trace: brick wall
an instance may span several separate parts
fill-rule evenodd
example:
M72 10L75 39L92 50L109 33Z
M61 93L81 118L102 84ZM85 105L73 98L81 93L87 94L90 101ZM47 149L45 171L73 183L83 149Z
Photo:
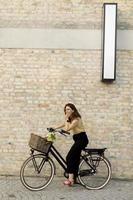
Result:
M133 149L132 130L132 125L131 120L133 116L132 110L133 104L132 99L133 87L132 83L133 71L132 67L133 63L133 52L129 52L119 51L117 62L117 80L112 84L105 84L100 81L101 52L97 51L90 51L56 50L55 51L47 50L10 49L4 49L0 51L1 56L0 67L0 90L0 94L1 110L0 114L1 128L1 139L0 155L1 159L0 166L0 172L10 174L18 173L22 161L29 155L28 141L31 131L43 135L47 135L45 129L51 125L60 123L63 119L63 107L65 103L72 102L76 104L81 113L84 120L86 129L89 135L91 147L108 147L108 151L106 155L110 158L113 166L113 175L119 177L131 177L133 173L132 168L133 161L131 155ZM64 145L64 138L58 138L57 143L65 156L66 150L70 146L72 141L69 138Z
M70 50L30 49L0 49L0 148L0 174L19 174L20 167L23 161L29 154L28 142L31 131L43 135L47 135L46 128L63 120L63 107L67 102L71 102L75 104L82 115L89 138L91 147L107 147L108 150L106 154L112 163L113 171L113 177L124 178L133 178L133 161L132 157L133 147L133 135L132 131L133 109L133 85L132 81L133 77L133 51L117 51L117 74L116 81L111 84L101 83L101 51L91 50ZM47 28L51 27L66 28L100 28L102 11L101 5L104 1L91 1L83 0L76 4L72 4L70 0L62 1L56 1L52 0L46 1L18 1L14 0L11 5L10 1L1 1L0 8L0 27L12 27ZM132 12L133 4L131 1L122 1L118 0L119 6L118 24L120 29L132 29L133 24L132 20L133 16ZM71 138L66 139L62 137L58 137L56 144L65 156L72 142Z
M84 28L84 29L89 28L97 29L101 28L101 20L102 14L101 9L104 2L114 2L118 3L118 16L119 20L118 25L119 29L133 29L133 1L129 0L114 0L116 1L110 0L106 1L102 0L57 0L59 1L53 0L19 0L15 0L11 1L7 0L6 1L2 0L0 4L0 27L13 27L45 28Z

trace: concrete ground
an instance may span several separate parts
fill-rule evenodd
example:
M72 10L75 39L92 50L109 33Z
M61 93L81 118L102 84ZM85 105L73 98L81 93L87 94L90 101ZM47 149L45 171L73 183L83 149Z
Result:
M55 177L52 182L48 187L41 191L35 192L30 191L24 187L20 181L19 177L4 176L0 176L0 200L90 200L133 200L133 181L129 181L111 180L108 185L104 188L103 189L94 191L95 190L88 190L86 189L82 186L77 184L72 187L64 186L63 184L64 178L62 177Z

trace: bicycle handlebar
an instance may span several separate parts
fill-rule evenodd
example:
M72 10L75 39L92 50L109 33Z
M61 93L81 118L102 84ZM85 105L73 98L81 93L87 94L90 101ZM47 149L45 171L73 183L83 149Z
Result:
M70 135L70 133L62 129L58 130L53 128L48 128L46 129L50 132L57 132L65 136L68 135Z

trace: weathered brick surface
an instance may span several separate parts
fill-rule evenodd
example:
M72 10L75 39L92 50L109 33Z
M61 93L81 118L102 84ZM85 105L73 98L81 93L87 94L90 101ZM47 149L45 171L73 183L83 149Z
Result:
M20 167L23 161L29 154L28 142L31 131L43 135L47 135L46 127L56 124L63 120L63 107L67 102L71 102L75 104L81 113L85 124L86 130L90 139L90 147L107 147L108 151L106 154L113 166L113 177L133 178L133 161L132 157L133 147L133 127L132 123L133 117L133 82L133 51L119 51L117 54L117 77L115 83L109 84L100 82L101 68L101 51L65 50L25 49L0 49L0 105L1 109L0 114L0 174L19 174ZM56 144L65 155L72 142L71 138L67 139L62 137L58 137Z
M15 27L27 28L25 27L32 28L83 28L88 29L90 28L97 29L101 28L102 10L103 3L106 1L102 0L57 0L59 1L53 0L14 0L13 1L7 0L0 0L0 27ZM129 0L115 0L116 3L118 3L118 29L133 29L133 1ZM113 0L109 0L105 2L114 2Z

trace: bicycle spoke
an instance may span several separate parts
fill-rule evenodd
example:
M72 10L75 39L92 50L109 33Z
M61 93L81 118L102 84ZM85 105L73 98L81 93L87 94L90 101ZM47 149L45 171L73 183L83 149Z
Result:
M25 187L32 190L39 190L45 188L51 181L54 175L54 166L51 160L46 158L45 156L41 155L35 155L33 158L33 156L26 160L21 169L21 180Z
M86 157L89 159L85 160L87 159L82 160L79 169L80 169L79 174L79 179L82 184L89 189L99 189L105 186L108 182L110 178L111 173L111 169L109 164L106 159L98 155L92 155L94 156L90 156Z

